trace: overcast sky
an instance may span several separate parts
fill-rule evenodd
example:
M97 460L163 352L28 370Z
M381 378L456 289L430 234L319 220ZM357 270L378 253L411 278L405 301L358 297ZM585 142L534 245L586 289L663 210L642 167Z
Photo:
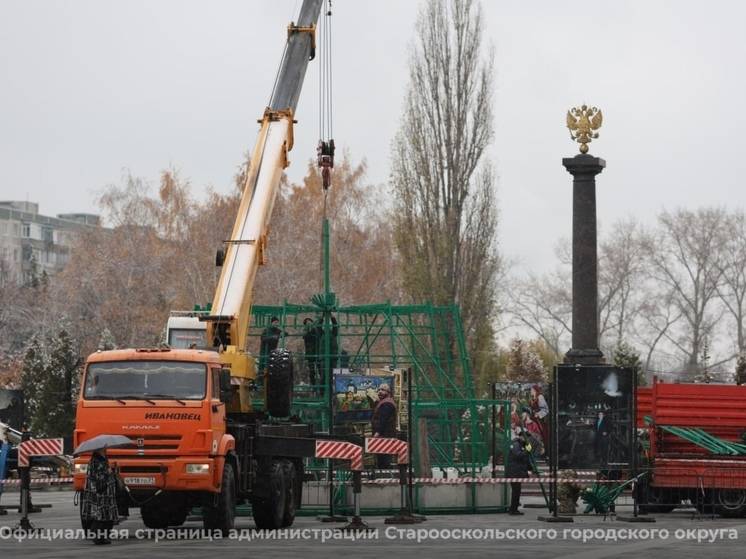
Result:
M746 3L736 1L510 1L485 1L486 41L496 49L495 141L489 154L496 164L501 217L500 240L503 251L527 268L546 269L558 237L571 235L571 180L560 160L577 152L564 125L567 108L585 102L602 108L605 123L590 152L607 159L607 168L598 178L598 212L602 227L632 213L647 222L661 209L705 205L744 206L746 161L743 146L745 115ZM160 170L172 165L189 178L197 195L209 186L224 193L257 132L256 121L267 102L285 38L285 25L298 14L299 0L88 0L0 0L0 198L36 200L45 214L95 210L94 197L105 185L119 182L125 169L156 184ZM387 188L390 144L398 126L407 79L407 56L419 3L413 0L334 0L334 137L356 160L367 159L371 185ZM312 64L300 101L290 177L299 181L314 154L318 133L318 67Z

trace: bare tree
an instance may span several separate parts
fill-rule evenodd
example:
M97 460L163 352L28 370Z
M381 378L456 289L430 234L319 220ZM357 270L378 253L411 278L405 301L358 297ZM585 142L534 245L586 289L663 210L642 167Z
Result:
M728 312L735 322L735 345L737 354L742 354L746 348L746 215L742 210L730 215L728 222L726 240L723 246L723 260L717 263L722 277L722 283L719 287L718 292Z
M660 301L647 295L657 286L649 277L647 251L650 244L650 235L634 218L616 222L600 242L599 259L599 321L601 341L607 356L611 356L613 348L622 340L635 340L636 345L649 349L648 364L663 335L671 326L665 316L665 310L659 307ZM572 300L571 295L571 246L566 238L557 243L555 254L559 264L553 272L540 277L530 274L526 279L513 281L509 294L508 314L512 317L511 326L521 331L529 330L548 345L558 358L566 351L571 333Z
M203 259L206 251L199 245L188 246L184 223L188 222L193 212L193 202L188 198L187 185L178 182L178 177L170 173L163 173L158 196L152 197L146 181L126 175L122 185L109 186L100 198L101 207L111 228L93 228L82 231L78 236L66 268L55 280L53 286L55 307L59 313L74 317L75 337L80 341L84 352L95 350L101 332L107 327L121 345L127 347L157 344L170 309L191 308L195 302L184 288L188 275L185 271Z
M3 362L12 363L21 357L34 333L47 330L50 325L54 320L52 307L53 300L51 296L48 279L34 284L30 283L18 284L14 278L10 278L7 282L0 287L0 367L4 367Z
M659 217L659 229L657 238L649 246L649 265L653 276L670 295L672 303L683 319L671 324L664 337L679 350L685 359L687 371L692 374L698 372L700 356L705 338L711 334L722 312L717 306L717 296L723 282L722 247L725 238L727 215L722 208L702 208L695 211L681 209L671 213L663 212Z
M658 294L653 287L647 294L639 308L638 319L635 324L634 337L636 345L645 349L643 370L646 374L651 370L654 359L657 353L660 359L662 352L661 345L665 343L669 332L683 316L676 303L674 294L670 291ZM670 359L674 356L666 356Z
M505 311L512 317L511 325L519 330L529 330L537 337L545 342L558 359L563 353L565 345L569 343L571 332L571 314L572 310L571 281L566 269L560 268L554 273L538 277L530 274L526 279L516 281L509 291L509 302Z
M496 245L497 218L493 169L483 155L493 136L492 107L493 56L482 52L483 20L481 5L473 0L428 0L420 12L416 28L416 39L409 61L410 81L400 128L392 149L392 184L395 198L393 215L396 244L404 264L404 289L416 301L431 301L437 304L457 304L461 309L465 331L473 356L481 355L486 344L494 344L492 323L496 306L496 280L501 264Z
M630 336L634 328L634 322L645 299L644 290L646 264L645 257L648 242L647 235L639 223L632 219L616 222L610 233L600 244L599 259L599 329L602 340L608 339L607 347L614 347Z
M181 310L211 302L217 280L215 252L229 236L239 203L236 191L225 196L210 192L205 202L197 203L190 195L188 182L171 170L162 173L157 194L141 179L126 175L122 184L108 187L99 200L109 228L89 228L80 233L72 250L68 267L51 282L49 303L43 305L44 315L34 306L16 304L8 319L0 312L0 334L15 321L24 325L26 339L30 338L44 316L75 316L75 337L80 340L82 353L96 350L103 330L108 329L119 345L126 347L157 344L170 310ZM334 183L326 204L332 224L333 268L334 289L346 304L371 302L372 293L376 300L399 301L399 267L392 249L392 230L383 216L377 191L364 182L365 164L352 165L345 156L337 164ZM312 165L302 185L285 184L274 208L267 264L259 274L253 300L267 304L279 304L284 300L305 303L320 290L321 217L325 201L317 168ZM42 287L12 288L27 293L30 300L41 300Z
M713 357L710 367L717 367L730 360L746 342L746 219L742 213L729 216L724 210L704 208L692 211L684 210L660 214L658 228L650 233L632 218L617 222L599 244L599 321L601 338L606 355L621 340L626 340L643 350L642 360L646 373L655 367L670 370L684 370L697 375L705 339L715 340L710 349L719 354ZM570 330L570 244L562 240L555 251L559 265L554 272L540 277L530 274L526 280L513 280L508 311L512 319L511 326L521 332L530 331L545 342L558 354L563 353ZM733 352L722 354L723 344L717 342L716 329L724 312L729 312L736 323Z
M599 258L599 333L606 355L611 356L611 351L620 341L631 337L640 306L645 299L640 285L645 281L645 261L646 235L639 223L631 219L618 221L600 243ZM553 273L538 277L531 275L526 279L518 281L511 294L508 312L513 318L512 325L527 328L547 343L559 357L567 348L563 345L571 334L571 274L572 258L570 242L563 238L557 244L555 252L559 265Z

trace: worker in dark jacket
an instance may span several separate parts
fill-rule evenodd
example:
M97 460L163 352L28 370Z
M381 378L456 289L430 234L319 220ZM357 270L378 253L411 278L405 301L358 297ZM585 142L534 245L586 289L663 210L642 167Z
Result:
M322 333L319 327L312 318L308 317L303 320L304 330L303 337L305 352L305 357L309 373L309 379L313 389L316 390L317 378L317 373L319 370L319 344Z
M330 320L329 359L332 369L336 368L338 363L339 353L338 339L339 329L336 317L331 316ZM323 364L325 360L326 348L326 341L324 329L324 322L323 317L318 319L319 363Z
M372 418L372 429L374 437L392 438L396 437L397 408L392 396L391 389L388 384L384 383L378 387L378 401L375 406ZM382 469L391 467L391 455L377 454L376 457L377 463L377 467Z
M506 477L513 478L527 478L529 475L531 446L525 432L519 432L513 440L510 448L508 464L505 471ZM509 514L514 515L524 515L518 509L520 503L521 485L521 481L511 481L511 498Z
M284 336L287 336L287 333L282 331L279 326L279 320L277 317L273 316L268 327L264 329L261 335L259 379L260 382L268 362L269 354L278 347L280 339Z

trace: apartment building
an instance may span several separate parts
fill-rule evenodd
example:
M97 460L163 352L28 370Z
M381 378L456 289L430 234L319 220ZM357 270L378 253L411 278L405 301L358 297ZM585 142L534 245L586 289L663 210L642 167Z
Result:
M0 285L10 281L18 283L30 282L34 275L38 277L45 273L52 275L64 267L68 259L70 246L75 232L84 227L99 226L100 220L96 214L81 213L59 214L55 217L40 215L37 203L18 201L0 201Z

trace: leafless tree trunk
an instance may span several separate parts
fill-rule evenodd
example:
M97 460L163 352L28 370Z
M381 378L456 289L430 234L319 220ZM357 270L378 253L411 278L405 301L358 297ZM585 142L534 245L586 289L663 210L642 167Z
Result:
M723 246L723 258L719 265L719 270L722 275L722 284L719 288L719 294L728 312L735 321L735 342L737 353L741 354L746 348L745 330L746 325L746 215L743 210L731 215L728 223L726 241Z
M660 344L666 340L670 330L682 317L681 313L678 309L672 293L657 294L653 289L647 293L639 309L639 319L635 325L635 335L633 339L639 346L645 349L645 357L643 367L644 373L650 371L656 352L660 352Z
M401 125L393 147L392 184L395 197L394 219L397 247L404 263L404 289L415 301L460 305L469 347L478 355L474 342L481 337L481 343L491 343L483 337L485 331L491 332L494 318L496 279L501 265L496 246L497 216L493 170L483 155L493 136L492 110L493 56L482 54L483 18L480 4L471 0L428 0L420 13L416 29L416 39L410 59L410 83Z
M601 339L607 338L609 347L615 346L623 340L629 339L635 318L639 313L640 307L645 299L643 287L645 268L645 251L648 244L647 235L636 221L630 219L617 222L612 229L610 235L601 242L599 258L599 327Z
M650 264L653 277L670 292L673 304L683 320L672 324L664 336L685 356L687 370L691 374L698 372L700 355L705 337L711 334L722 312L717 306L717 296L723 282L722 247L726 230L727 216L724 210L716 208L703 208L695 211L679 210L672 213L664 212L659 216L659 236L649 247Z
M526 279L518 281L511 290L507 311L512 319L511 324L521 330L527 329L546 343L558 360L565 350L565 344L569 344L569 337L571 333L571 315L572 309L570 277L561 271L538 278L532 275Z

